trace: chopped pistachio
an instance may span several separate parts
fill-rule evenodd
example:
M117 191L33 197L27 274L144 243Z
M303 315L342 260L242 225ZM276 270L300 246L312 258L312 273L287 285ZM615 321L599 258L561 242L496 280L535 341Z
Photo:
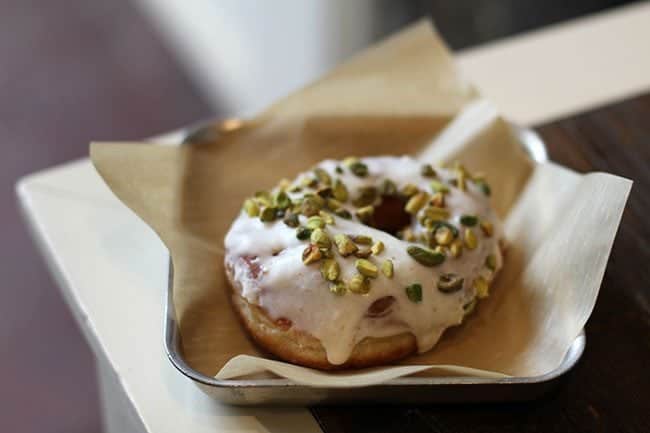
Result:
M436 242L440 245L449 245L453 241L454 237L452 231L446 226L440 225L435 231L435 238Z
M374 213L374 207L372 206L367 206L359 208L355 211L355 213L356 217L361 221L365 223L366 222L370 221L371 218Z
M316 167L313 171L318 181L325 185L331 185L332 180L330 176L327 172L327 171L319 167Z
M336 211L342 208L342 206L343 206L341 202L334 198L328 198L326 201L326 206L329 210L334 211Z
M455 239L452 243L449 248L450 248L450 252L452 257L457 258L461 256L462 254L463 245L460 239Z
M437 180L432 180L430 184L431 188L432 189L434 193L440 193L445 194L450 192L449 187L441 182Z
M424 177L434 177L436 176L436 172L431 165L432 164L424 164L421 168L420 174Z
M337 281L329 285L329 288L330 292L338 296L341 296L345 294L347 290L347 287L345 283L341 281Z
M435 207L431 206L427 206L423 211L422 218L424 218L431 222L443 221L449 218L450 214L448 210L444 208Z
M466 191L466 175L465 171L458 170L460 171L457 171L456 183L458 188L462 191Z
M344 158L342 162L344 166L348 167L353 164L359 162L359 158L353 156L349 156L349 157Z
M345 219L350 219L352 218L352 214L347 210L342 208L336 210L335 213L338 216Z
M379 188L379 191L380 195L387 196L391 196L396 195L397 191L397 187L394 182L388 179L384 179L381 184Z
M318 179L309 177L304 177L300 182L303 187L314 188L318 185Z
M311 242L321 248L329 249L331 245L331 242L327 234L320 228L317 228L312 231L310 238Z
M460 223L465 226L470 227L474 227L478 222L478 217L474 215L471 215L465 214L460 216Z
M368 173L368 169L367 165L359 161L351 164L349 166L350 171L354 174L359 177L366 177Z
M319 247L319 249L323 258L333 258L334 256L330 248L328 246L327 248L323 247Z
M452 273L446 273L439 276L437 287L441 292L446 293L452 293L457 291L461 289L464 283L464 279L457 275Z
M325 226L325 221L319 216L312 216L307 219L306 226L311 229L324 228Z
M393 277L394 271L393 262L390 260L386 260L382 263L381 267L382 273L389 279Z
M371 248L372 255L379 255L384 249L384 245L382 241L378 241L374 243Z
M357 259L355 262L355 267L359 273L367 277L374 278L378 277L378 269L376 265L369 261L365 259Z
M343 174L343 170L341 166L336 166L335 171L338 174Z
M296 231L296 235L297 239L301 240L305 240L309 239L312 233L312 230L308 228L301 226L299 227L298 227Z
M411 214L415 214L425 205L428 200L428 194L425 192L420 192L410 197L404 208L405 212Z
M320 196L310 194L304 196L302 203L301 210L304 215L309 217L318 214L322 207L323 207L324 201Z
M321 188L319 188L316 192L316 194L320 197L324 199L326 199L333 196L333 191L331 187L329 186L325 186Z
M274 200L274 205L279 209L286 209L290 207L291 205L291 201L288 195L285 191L280 191L275 195Z
M285 178L284 178L279 181L278 186L279 190L284 191L288 190L289 189L291 185L291 181L289 179Z
M263 222L271 222L275 220L276 216L276 210L278 210L274 207L263 207L260 212L260 220Z
M485 278L478 276L473 282L473 286L476 290L476 296L480 299L486 298L489 294L489 286L487 281Z
M415 241L416 237L411 228L408 227L404 229L400 232L401 239L406 241L411 242Z
M370 205L374 203L377 198L377 189L372 186L367 186L359 188L359 194L352 202L354 206L358 207L362 207Z
M466 228L464 232L464 243L467 248L471 250L475 249L478 245L478 241L475 234L474 233L471 228Z
M405 288L406 294L409 300L415 303L418 303L422 301L422 286L418 283L413 283Z
M255 217L259 216L260 211L259 207L256 202L252 199L246 199L243 206L244 210L249 217Z
M335 199L341 202L346 202L348 199L348 192L347 188L341 180L337 179L334 183L333 190L333 195Z
M370 248L366 247L362 247L364 248L360 248L354 253L355 257L359 258L366 259L371 256L372 253Z
M416 185L409 183L402 187L401 191L400 191L403 196L410 197L414 195L419 192L419 188Z
M478 180L475 182L484 195L489 196L491 195L491 189L489 185L483 180Z
M420 264L430 267L435 266L442 264L445 260L445 255L439 252L436 252L428 249L413 245L412 245L407 248L407 253Z
M298 215L294 213L290 212L287 212L284 217L283 222L288 226L294 228L298 227L299 223Z
M374 242L373 241L371 237L366 235L350 235L350 239L354 242L358 244L365 245L370 245Z
M333 225L335 224L335 220L334 219L329 213L322 210L319 213L320 216L325 223L325 224L329 225Z
M306 265L316 262L321 259L322 255L320 250L317 245L311 244L305 248L302 254L302 262Z
M491 254L486 257L485 264L485 266L492 271L496 270L497 263L495 254Z
M483 233L486 237L491 237L493 234L493 225L489 221L483 220L480 223L480 227Z
M436 253L446 255L448 251L448 247L440 245L438 245L432 250Z
M335 281L338 279L340 272L340 268L338 263L333 259L326 259L321 263L320 270L322 276L325 280L330 281Z
M370 286L368 278L367 278L362 275L357 274L351 278L348 284L348 287L351 292L358 294L367 294L370 290Z
M334 236L334 241L338 251L341 256L346 257L356 252L358 249L357 245L345 234L338 234Z
M445 221L438 221L433 224L432 228L434 231L439 229L441 227L445 227L449 229L451 231L454 238L458 237L459 233L458 228L452 224L449 223Z
M429 202L429 205L434 207L443 208L445 207L445 197L443 193L437 192L431 196L431 198Z
M270 193L266 191L257 191L254 196L256 202L262 206L272 206L273 202L272 197Z

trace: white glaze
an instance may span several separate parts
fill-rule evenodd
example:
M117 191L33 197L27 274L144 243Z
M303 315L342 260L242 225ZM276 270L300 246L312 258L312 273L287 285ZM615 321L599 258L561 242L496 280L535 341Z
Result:
M466 193L450 186L450 193L446 195L446 206L451 214L449 221L462 229L458 218L463 214L472 214L493 223L495 233L489 239L477 228L473 229L479 240L476 250L464 249L462 256L456 259L450 257L438 267L425 267L417 262L405 252L409 244L386 233L361 224L356 218L349 220L335 217L335 225L328 225L326 230L332 239L338 233L367 235L386 244L381 255L367 258L379 267L384 260L391 259L394 265L394 277L390 280L380 273L379 277L371 280L371 290L366 296L349 292L343 296L336 296L329 291L329 284L321 276L318 262L307 266L302 263L302 253L308 242L296 239L295 229L285 225L281 220L265 223L242 212L232 225L225 239L226 260L234 269L235 277L242 285L241 295L249 301L262 307L272 319L288 318L296 328L307 332L320 340L331 364L342 364L348 359L354 346L365 337L381 337L410 332L416 337L419 352L428 351L435 345L446 328L461 323L464 316L463 306L475 298L472 281L480 275L490 281L493 275L484 265L487 256L494 253L497 258L497 269L501 267L502 261L498 243L501 233L501 226L486 197L472 182L468 182ZM353 200L360 187L380 184L383 179L390 179L399 187L411 183L428 192L431 180L420 175L421 162L408 157L369 157L362 160L368 167L368 176L361 178L344 169L343 175L335 172L338 161L327 160L317 164L335 178L340 178L346 185ZM437 288L437 279L443 273L456 273L464 278L463 289L454 293L442 293ZM375 300L392 295L396 300L389 314L380 318L371 318L364 315ZM346 282L356 273L353 256L344 258L335 253L335 257L341 268L341 278ZM406 297L405 287L416 282L422 285L423 301L415 304ZM261 270L257 279L251 276L242 256L255 256ZM436 168L438 179L446 180L455 177L453 171ZM305 176L313 176L311 171L297 176L296 185ZM414 217L413 230L418 232L421 228ZM354 209L349 200L346 206L353 214ZM307 218L301 215L300 221L303 225Z

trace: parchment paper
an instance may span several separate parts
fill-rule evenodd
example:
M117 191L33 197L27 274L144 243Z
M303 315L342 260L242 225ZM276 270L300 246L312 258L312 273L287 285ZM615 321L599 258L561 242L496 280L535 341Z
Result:
M200 143L182 147L140 143L92 143L91 156L95 167L115 194L157 232L170 251L174 266L174 299L185 359L195 370L224 379L269 372L314 386L363 386L410 374L493 376L538 376L556 368L593 310L610 250L632 182L603 172L583 175L551 163L536 166L527 156L508 125L488 103L479 100L476 91L461 78L441 40L425 20L357 56L320 81L286 98L252 120L219 123ZM462 326L447 331L438 345L428 353L406 359L401 365L367 370L326 373L272 360L249 341L229 304L223 266L223 238L246 196L257 190L270 187L283 177L292 177L322 159L351 155L413 154L428 162L462 159L469 169L485 172L492 187L494 205L505 220L506 238L509 245L504 268L495 282L490 296Z

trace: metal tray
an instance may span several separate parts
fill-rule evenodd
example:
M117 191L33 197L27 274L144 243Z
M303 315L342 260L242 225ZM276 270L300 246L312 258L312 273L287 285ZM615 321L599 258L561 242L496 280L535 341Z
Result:
M379 385L356 388L329 388L304 386L282 378L266 379L219 380L192 369L184 360L181 347L181 338L173 307L173 267L170 259L164 334L165 347L168 358L177 370L189 378L205 393L224 403L242 405L305 405L341 403L443 403L530 400L542 395L558 383L562 376L578 362L584 350L586 338L583 330L576 338L560 366L556 369L542 376L495 379L464 377L405 377L394 379ZM512 130L532 159L540 164L548 160L544 143L534 131L513 125ZM214 140L218 134L212 123L185 130L185 142L196 142Z

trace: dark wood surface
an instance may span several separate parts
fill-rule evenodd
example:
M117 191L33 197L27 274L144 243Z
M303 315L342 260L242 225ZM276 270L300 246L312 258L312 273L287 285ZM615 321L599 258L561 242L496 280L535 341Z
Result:
M357 433L484 432L650 432L650 93L632 99L537 127L548 147L551 159L581 172L604 171L633 179L634 184L610 258L596 307L586 327L587 343L583 358L558 388L537 401L522 403L410 406L327 407L311 409L326 433L353 432Z

